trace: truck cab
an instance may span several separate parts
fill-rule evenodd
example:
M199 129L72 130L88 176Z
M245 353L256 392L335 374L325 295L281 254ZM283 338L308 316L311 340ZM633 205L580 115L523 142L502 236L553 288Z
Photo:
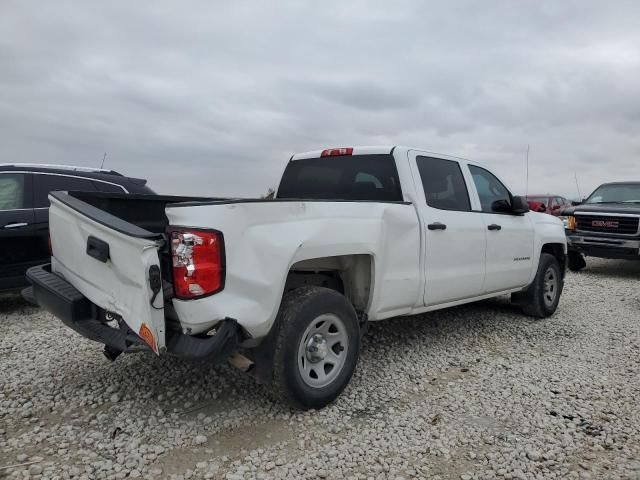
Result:
M415 211L419 224L413 251L419 252L420 273L413 272L423 285L416 306L434 306L526 286L531 280L544 238L534 235L535 224L549 225L561 248L560 222L529 212L521 198L514 196L498 177L480 164L468 160L406 147L362 147L349 150L331 149L294 155L285 170L276 198L285 199L303 198L348 199L355 201L402 201L410 204Z

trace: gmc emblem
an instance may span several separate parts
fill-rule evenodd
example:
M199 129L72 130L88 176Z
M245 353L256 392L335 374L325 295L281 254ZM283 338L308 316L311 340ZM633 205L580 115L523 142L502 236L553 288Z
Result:
M618 228L619 226L619 222L610 220L609 221L601 220L593 220L592 223L592 227Z

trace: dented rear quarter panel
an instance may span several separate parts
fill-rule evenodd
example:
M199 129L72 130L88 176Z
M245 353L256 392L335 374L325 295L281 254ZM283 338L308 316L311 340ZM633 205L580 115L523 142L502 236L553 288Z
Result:
M292 265L303 260L353 254L370 255L372 263L372 278L367 312L372 320L409 312L423 295L420 291L420 232L417 214L413 205L408 203L318 201L249 201L168 207L166 212L171 225L215 229L223 233L225 245L226 276L225 289L215 295L195 300L173 300L174 307L184 328L191 329L191 334L205 331L225 317L235 318L253 337L264 337L270 330L278 311L288 273Z

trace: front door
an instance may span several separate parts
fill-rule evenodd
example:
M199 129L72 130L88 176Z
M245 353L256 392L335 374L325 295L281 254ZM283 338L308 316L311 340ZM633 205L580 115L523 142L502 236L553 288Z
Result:
M20 288L27 284L25 273L28 268L34 265L32 254L34 243L34 213L31 207L31 175L22 173L0 172L0 291Z
M418 193L422 192L425 196L420 202L419 209L423 232L425 257L424 264L426 279L424 297L425 306L437 305L482 295L485 270L485 232L482 216L471 211L470 197L460 163L454 160L449 160L416 154L409 155L415 177L420 179L420 184L416 185Z
M490 172L480 167L473 165L468 165L478 195L483 218L487 234L486 259L486 272L484 288L485 293L489 293L527 286L533 266L533 242L534 236L532 223L528 215L518 215L507 213L498 213L493 210L494 202L503 200L511 204L512 196L506 187Z

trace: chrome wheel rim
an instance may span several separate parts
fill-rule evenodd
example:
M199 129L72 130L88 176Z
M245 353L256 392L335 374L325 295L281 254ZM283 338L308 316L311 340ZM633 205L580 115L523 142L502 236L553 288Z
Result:
M558 292L558 278L556 273L553 268L548 268L545 273L544 278L544 292L543 294L544 302L547 307L551 307L554 303L556 299Z
M326 386L336 379L344 366L348 352L348 333L342 320L334 314L324 314L315 318L309 325L303 334L299 345L297 362L300 375L306 385L316 388L321 388Z

